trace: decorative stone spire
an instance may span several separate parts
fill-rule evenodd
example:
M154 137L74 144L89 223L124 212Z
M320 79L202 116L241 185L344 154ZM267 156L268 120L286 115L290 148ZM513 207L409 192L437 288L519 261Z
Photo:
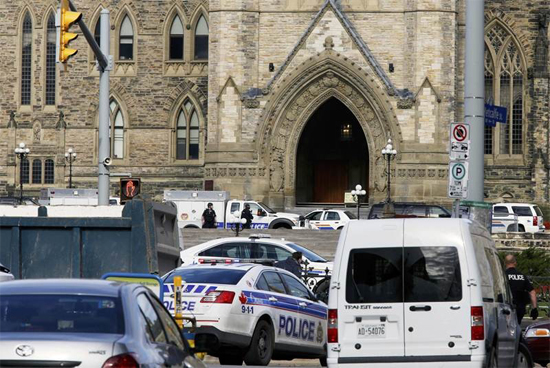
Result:
M10 118L8 123L7 128L17 128L17 123L15 119L15 111L11 110L13 111L10 111Z
M66 129L67 127L66 121L64 119L64 114L61 110L59 113L59 118L57 122L56 128L57 130Z

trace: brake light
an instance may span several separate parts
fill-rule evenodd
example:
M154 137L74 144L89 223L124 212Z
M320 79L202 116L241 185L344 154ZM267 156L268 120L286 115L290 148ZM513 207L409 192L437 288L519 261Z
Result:
M215 291L211 291L206 294L201 300L200 302L203 303L218 303L231 304L233 301L235 294L234 292L230 291L221 291L217 290Z
M538 226L538 216L533 216L533 226Z
M201 264L203 264L205 262L204 259L198 259L198 263Z
M338 324L337 326L338 319L337 314L337 309L329 309L328 312L328 321L327 328L328 334L327 338L329 343L338 343Z
M483 307L479 306L471 306L471 340L484 340L484 326Z
M139 368L139 365L135 359L131 354L123 354L121 355L114 356L110 358L103 364L102 368Z

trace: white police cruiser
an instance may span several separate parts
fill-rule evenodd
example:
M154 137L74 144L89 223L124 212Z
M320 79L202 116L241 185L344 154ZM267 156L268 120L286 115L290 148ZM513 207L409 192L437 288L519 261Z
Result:
M316 230L342 230L347 223L352 220L356 220L357 218L353 213L347 210L329 209L319 209L308 213L305 217L305 228Z
M326 276L331 274L333 266L333 262L328 261L319 255L308 249L298 244L282 239L273 239L268 235L260 234L262 235L254 234L247 239L238 237L229 237L212 240L181 251L180 256L183 265L198 264L217 262L234 262L240 260L251 260L255 262L266 261L280 261L285 260L295 252L298 251L302 252L304 264L307 264L308 275L307 284L312 291L317 284L323 281Z
M319 358L322 363L326 363L326 348L327 306L316 299L304 283L289 272L281 269L255 264L213 264L211 265L195 265L179 267L164 276L164 304L170 312L174 314L174 291L173 282L174 276L182 276L182 295L183 317L195 317L197 325L195 336L195 344L198 351L204 351L219 358L221 364L241 365L243 361L248 365L267 365L272 359Z

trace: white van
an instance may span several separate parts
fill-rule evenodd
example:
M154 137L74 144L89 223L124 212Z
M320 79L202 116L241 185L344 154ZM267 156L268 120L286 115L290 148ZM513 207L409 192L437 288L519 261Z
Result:
M329 297L328 332L328 367L362 367L368 363L368 367L446 367L497 367L515 367L520 334L504 272L489 233L477 224L465 219L420 219L411 218L351 222L342 230L335 257Z

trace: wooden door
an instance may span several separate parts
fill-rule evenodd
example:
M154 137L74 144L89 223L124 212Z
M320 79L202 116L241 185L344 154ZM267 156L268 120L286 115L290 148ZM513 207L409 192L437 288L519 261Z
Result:
M313 201L317 203L344 203L344 194L348 187L348 165L346 161L342 160L320 160L315 163L314 170L314 180Z

